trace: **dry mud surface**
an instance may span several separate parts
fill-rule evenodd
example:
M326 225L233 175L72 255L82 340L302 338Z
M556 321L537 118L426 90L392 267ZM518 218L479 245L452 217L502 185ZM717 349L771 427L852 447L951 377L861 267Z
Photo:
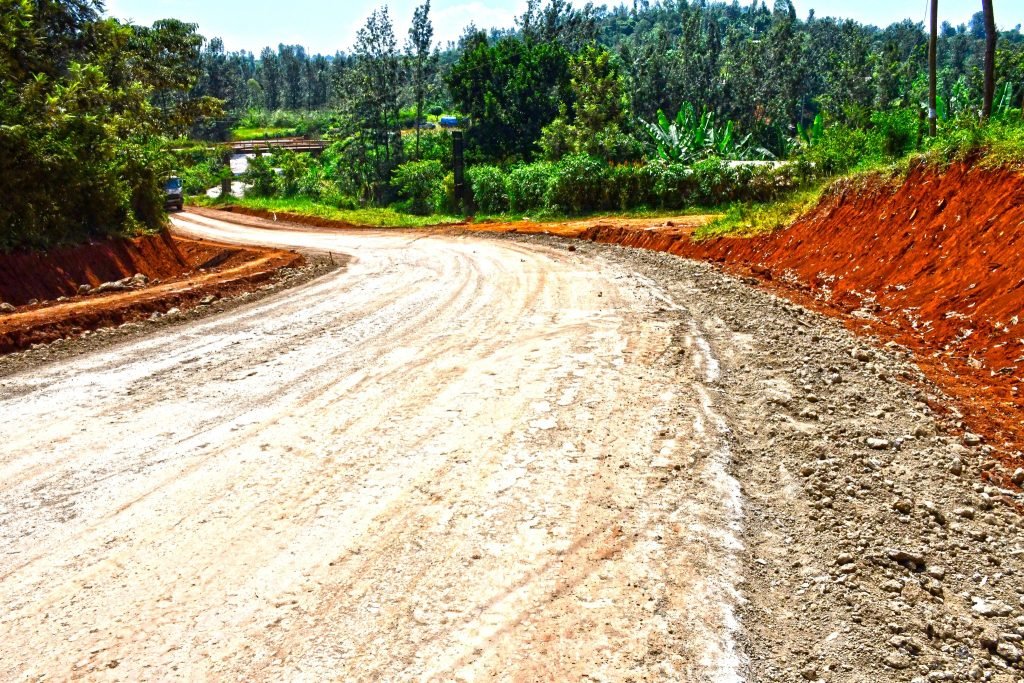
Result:
M1024 606L1024 542L1017 494L981 483L982 468L997 467L982 447L943 434L950 417L932 413L942 402L897 348L875 349L828 321L702 265L656 253L532 238L494 239L457 235L242 227L202 215L177 218L179 231L220 240L352 254L348 268L255 302L74 357L59 358L0 377L0 679L789 681L1020 680Z

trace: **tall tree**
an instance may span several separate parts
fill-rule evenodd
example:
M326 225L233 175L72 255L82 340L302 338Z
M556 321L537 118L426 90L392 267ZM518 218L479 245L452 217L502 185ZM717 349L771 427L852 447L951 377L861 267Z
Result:
M934 137L937 133L937 66L938 0L930 0L930 21L929 58L929 134Z
M389 10L385 6L370 15L365 26L358 31L355 47L357 62L352 75L355 81L355 114L362 128L370 134L369 154L371 163L375 170L370 189L377 202L382 200L393 170L401 161L402 148L399 127L401 72L400 56Z
M459 61L451 68L447 80L453 99L462 112L469 115L475 125L467 134L467 141L478 151L492 159L531 159L536 150L536 144L543 128L558 116L561 105L571 102L569 64L570 54L560 42L540 42L508 36L491 45L482 31L468 40Z
M982 118L987 121L991 115L995 90L995 66L997 39L997 35L994 15L993 0L982 0L984 16L985 33L984 88Z
M199 115L217 115L216 101L191 95L199 73L201 40L193 26L172 20L158 21L149 28L98 18L96 2L35 2L24 0L0 4L0 122L0 176L4 184L4 201L0 206L0 249L49 244L126 231L143 226L156 228L164 221L162 177L171 165L163 150L167 136L181 134Z
M415 124L416 134L416 141L415 158L420 159L421 123L427 84L431 79L435 60L431 53L431 46L434 30L429 18L430 6L430 0L424 3L414 11L412 24L409 30L409 38L407 51L412 62L412 75L416 112Z
M571 112L566 106L559 117L543 129L540 145L547 157L555 161L568 154L585 153L605 159L620 161L628 159L635 151L629 137L623 133L628 123L629 99L626 93L625 80L620 71L618 62L608 50L595 44L585 48L570 61L571 89L575 99Z

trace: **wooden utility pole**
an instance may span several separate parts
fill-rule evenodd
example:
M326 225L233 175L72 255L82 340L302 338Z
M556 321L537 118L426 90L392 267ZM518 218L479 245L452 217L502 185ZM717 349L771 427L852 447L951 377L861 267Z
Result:
M982 119L986 121L990 118L992 110L995 91L995 62L997 42L997 37L993 6L993 0L982 0L986 38L986 42L984 62L984 93L982 115Z
M930 9L929 69L929 132L932 137L937 136L937 46L938 24L937 16L938 0L931 0Z
M466 199L466 194L464 153L465 145L463 131L455 131L452 133L453 153L453 162L454 190L455 198L459 210L464 213L469 210Z

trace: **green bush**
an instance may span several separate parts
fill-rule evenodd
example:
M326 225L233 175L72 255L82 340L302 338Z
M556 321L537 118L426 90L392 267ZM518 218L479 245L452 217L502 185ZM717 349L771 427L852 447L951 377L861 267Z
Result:
M444 213L454 214L460 211L459 200L455 195L455 184L453 172L448 172L444 177L442 181L442 197L440 211Z
M696 186L696 180L691 168L684 164L672 163L665 164L657 163L650 165L655 176L654 192L659 208L674 210L690 205Z
M655 190L659 173L659 164L623 164L609 168L606 186L606 203L609 208L625 211L641 208L657 207L660 203Z
M923 123L917 112L905 109L890 111L878 111L873 113L870 118L873 129L880 143L880 151L886 156L894 158L901 157L917 148L918 140Z
M608 167L604 161L587 155L568 155L555 165L547 195L547 207L556 212L579 213L606 209L606 196L605 189Z
M820 177L828 177L847 172L862 162L867 156L872 147L867 131L837 125L825 129L819 142L803 151L802 160L813 169L813 174Z
M450 135L446 133L423 130L420 135L420 143L419 160L435 160L441 162L445 168L452 168L452 144ZM416 147L416 135L408 135L403 138L404 153L407 158L414 158Z
M400 197L409 202L409 212L418 215L427 215L440 208L443 196L444 169L440 161L430 160L426 161L408 162L396 168L393 178L393 183Z
M992 135L995 124L984 125L974 115L967 115L944 122L939 131L939 135L931 143L932 157L941 163L947 163L951 161L964 161L988 148L994 138L1002 137L1002 134Z
M272 160L273 165L278 169L276 173L276 181L277 193L284 197L292 197L302 194L303 180L309 172L314 163L312 156L306 153L297 153L290 150L281 150L274 153Z
M800 186L800 179L799 168L794 164L788 164L778 167L768 166L758 167L752 170L748 180L742 181L745 189L745 196L741 198L749 201L762 202L774 201L790 191L795 190Z
M275 194L277 181L276 174L267 156L259 155L249 160L248 168L243 177L245 182L250 186L246 191L247 195L255 197L270 197Z
M483 165L467 168L467 178L473 197L473 201L480 212L486 214L499 214L507 212L509 207L504 171L500 167Z
M326 179L324 168L318 164L314 164L309 166L306 170L297 180L297 190L296 194L319 201L328 193L331 183Z
M551 185L555 166L549 163L540 162L531 164L521 164L512 168L507 177L506 185L510 208L514 213L538 210L545 208L546 196Z

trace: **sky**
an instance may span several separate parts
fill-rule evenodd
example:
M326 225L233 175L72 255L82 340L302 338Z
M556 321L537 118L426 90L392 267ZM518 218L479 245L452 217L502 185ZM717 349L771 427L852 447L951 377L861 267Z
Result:
M149 25L156 19L171 17L198 24L200 33L207 37L221 36L228 51L249 50L257 53L265 46L276 46L280 43L302 45L311 53L331 54L352 47L356 33L373 9L385 4L389 6L400 43L404 44L413 11L424 0L292 0L288 2L256 0L106 0L107 13L113 17ZM431 15L437 41L443 44L460 36L465 26L472 22L480 28L511 27L526 6L526 0L433 0ZM818 17L837 16L882 26L907 18L924 22L928 0L793 0L802 19L812 7ZM940 0L939 19L955 25L965 23L981 6L980 0ZM994 0L997 25L1007 28L1024 23L1024 3L1020 0ZM617 5L621 0L594 0L595 5ZM751 0L739 0L745 6Z

